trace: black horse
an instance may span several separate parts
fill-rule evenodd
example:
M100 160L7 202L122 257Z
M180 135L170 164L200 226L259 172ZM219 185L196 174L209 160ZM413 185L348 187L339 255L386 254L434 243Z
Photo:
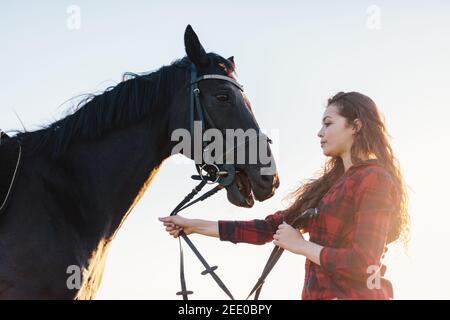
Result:
M230 76L234 69L233 58L226 59L214 53L206 53L193 30L188 25L184 37L187 56L148 74L135 74L101 94L84 101L74 113L37 131L21 132L7 140L7 144L21 142L23 149L22 164L9 205L0 218L0 299L92 299L100 284L109 245L123 222L150 183L163 161L169 157L176 142L171 140L171 131L180 128L189 129L190 85L190 70L194 63L199 76L206 74ZM238 87L228 82L216 79L199 82L201 103L219 128L251 128L259 130L247 100ZM253 196L260 201L270 198L279 184L277 174L261 175L259 170L263 165L259 160L257 164L245 163L237 166L239 171L233 184L226 187L229 201L234 205L248 207L253 206ZM69 266L78 266L81 271L80 287L68 287ZM271 153L267 144L267 154Z

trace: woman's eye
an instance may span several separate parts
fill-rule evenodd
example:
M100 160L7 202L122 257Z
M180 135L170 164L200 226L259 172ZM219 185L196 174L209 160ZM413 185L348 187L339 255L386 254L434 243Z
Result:
M325 123L325 126L327 127L332 123Z
M216 95L216 97L219 101L224 102L228 101L229 98L228 95L224 94L218 94L220 95Z

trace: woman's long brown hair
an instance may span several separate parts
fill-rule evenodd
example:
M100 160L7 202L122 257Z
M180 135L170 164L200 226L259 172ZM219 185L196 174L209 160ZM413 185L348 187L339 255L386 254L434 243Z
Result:
M359 118L362 123L361 129L355 134L353 144L351 148L351 159L353 164L359 164L362 160L358 157L377 158L379 163L389 172L394 181L396 190L395 199L395 216L388 235L388 244L399 239L406 245L409 240L409 228L408 199L404 180L402 176L398 160L395 157L388 140L389 135L376 105L372 99L358 92L339 92L328 100L327 107L333 105L337 107L340 115L347 119L347 125L355 125L354 120ZM330 157L317 177L308 180L287 197L292 202L284 212L287 223L293 222L297 216L309 208L317 207L319 202L331 187L344 173L343 160L339 157Z

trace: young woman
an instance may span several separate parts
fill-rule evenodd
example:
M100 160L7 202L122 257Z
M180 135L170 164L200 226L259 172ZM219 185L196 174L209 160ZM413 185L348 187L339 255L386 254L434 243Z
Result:
M324 155L328 157L323 172L318 178L307 181L290 196L294 200L287 209L278 211L262 220L240 221L209 221L176 216L160 218L169 233L176 238L182 229L186 234L196 233L235 243L242 242L254 244L263 244L271 241L282 248L306 257L304 288L302 294L302 299L393 299L393 291L391 283L383 277L387 268L381 263L388 244L398 239L407 242L409 217L407 210L407 196L403 179L396 159L389 144L387 131L376 105L369 97L357 92L340 92L328 100L318 135ZM301 226L291 225L298 216L309 208L318 208L320 214ZM309 232L309 241L303 238L302 232Z

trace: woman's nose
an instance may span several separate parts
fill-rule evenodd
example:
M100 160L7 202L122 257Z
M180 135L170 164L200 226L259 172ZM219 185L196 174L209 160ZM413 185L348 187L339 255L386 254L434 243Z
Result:
M317 135L318 135L319 138L322 138L323 136L322 129L320 129L320 130Z

